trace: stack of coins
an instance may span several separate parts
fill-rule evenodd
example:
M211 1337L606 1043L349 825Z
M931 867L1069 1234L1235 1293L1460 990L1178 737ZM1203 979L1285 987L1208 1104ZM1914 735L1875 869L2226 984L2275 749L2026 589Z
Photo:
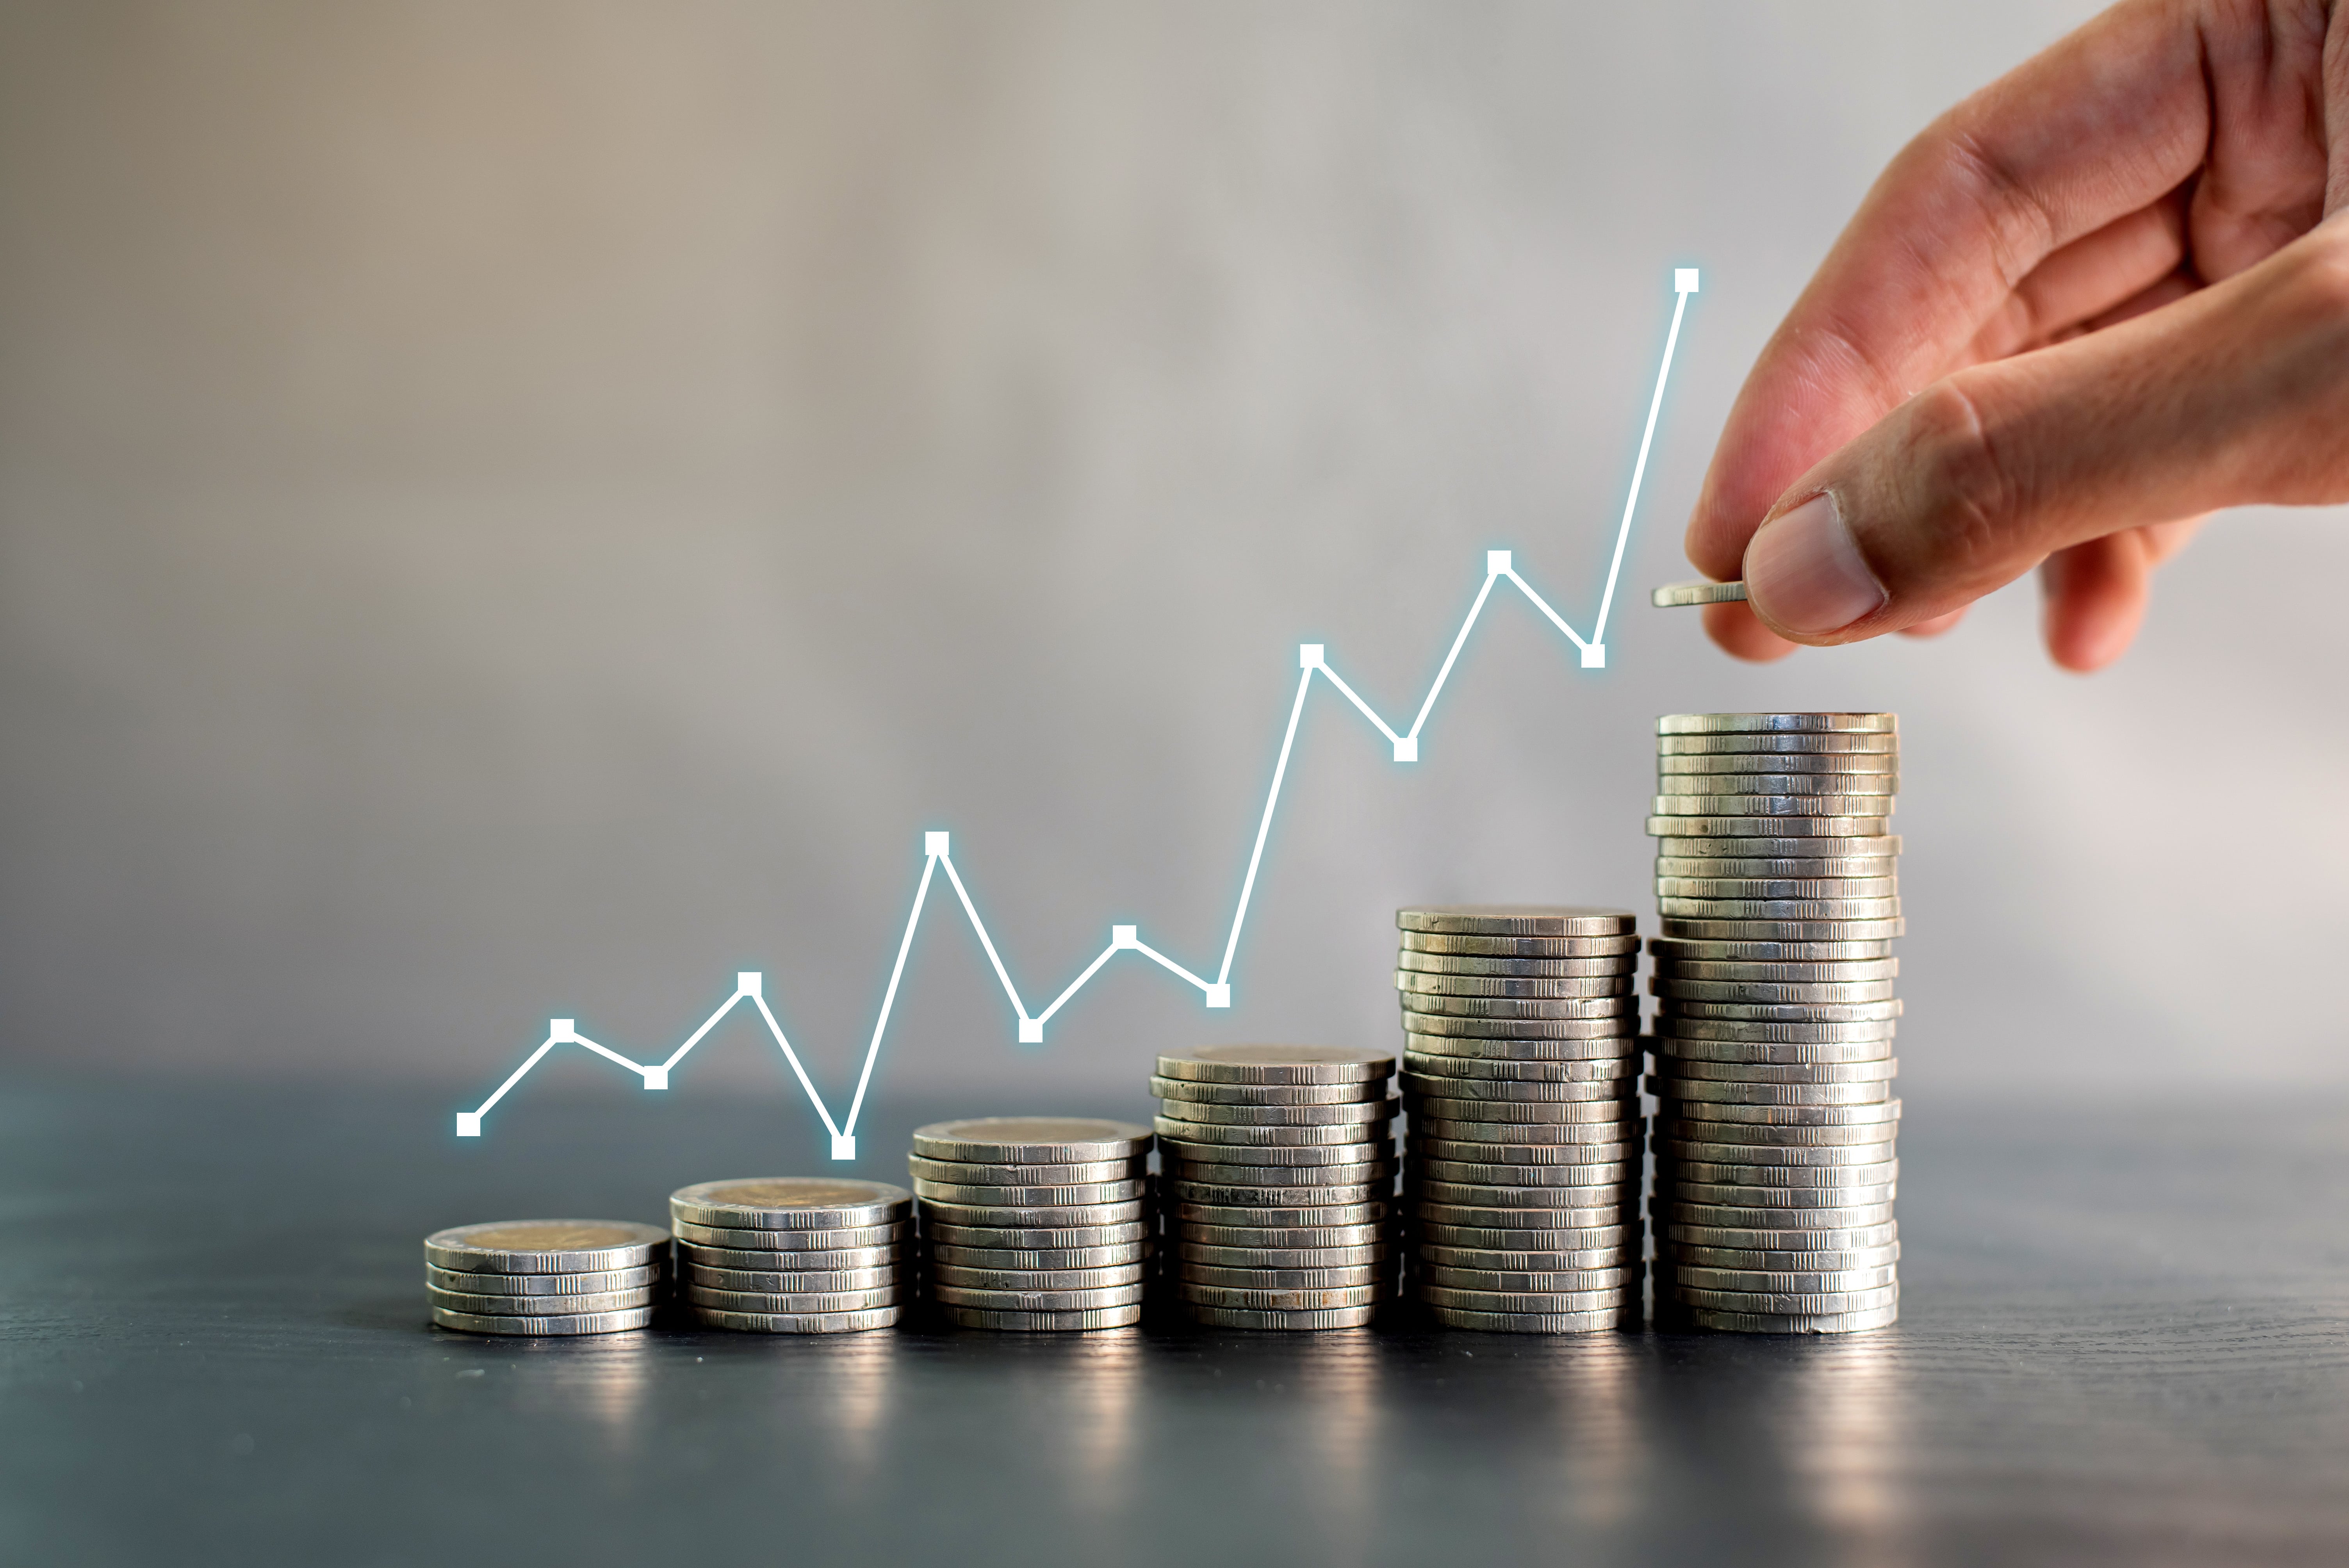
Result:
M697 1321L707 1326L763 1333L821 1333L870 1330L897 1324L905 1290L912 1194L888 1183L829 1177L722 1180L685 1187L669 1197L682 1293Z
M1140 1321L1151 1249L1146 1171L1150 1130L1121 1121L1070 1117L998 1117L936 1123L916 1130L908 1161L920 1215L926 1295L958 1326L1014 1331L1070 1331L1124 1326Z
M1166 1271L1187 1314L1196 1322L1229 1327L1299 1330L1362 1326L1397 1291L1399 1252L1392 1244L1391 1202L1396 1172L1392 1138L1392 1055L1331 1047L1241 1044L1211 1046L1161 1054L1151 1087L1162 1104L1156 1122L1172 1253Z
M1402 1088L1410 1117L1406 1181L1413 1293L1445 1326L1496 1331L1561 1334L1638 1326L1642 1309L1641 1167L1636 917L1629 911L1552 906L1468 906L1402 910L1397 981L1407 1034Z
M642 1327L649 1324L666 1276L669 1234L657 1227L624 1221L547 1220L479 1223L440 1231L425 1239L428 1295L433 1323L444 1327L477 1333L543 1336L593 1335Z
M1898 725L1890 713L1673 715L1659 720L1661 790L1648 830L1658 838L1657 883L1664 934L1654 941L1657 1179L1651 1209L1658 1233L1658 1322L1747 1333L1843 1332L1890 1325L1898 1315L1893 1034L1900 1010L1889 944L1902 930L1895 877L1899 841L1888 832L1898 784Z

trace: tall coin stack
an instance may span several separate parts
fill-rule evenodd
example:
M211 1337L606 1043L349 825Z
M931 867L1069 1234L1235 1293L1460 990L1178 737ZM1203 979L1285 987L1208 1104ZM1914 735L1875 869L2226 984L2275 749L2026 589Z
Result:
M475 1333L541 1336L592 1335L643 1327L650 1322L666 1274L669 1235L657 1227L625 1221L550 1220L481 1223L444 1230L425 1239L429 1299L433 1323L444 1327Z
M1393 1247L1391 1203L1395 1177L1392 1055L1335 1047L1235 1044L1162 1053L1151 1088L1161 1102L1156 1124L1173 1254L1165 1268L1186 1313L1196 1322L1228 1327L1304 1330L1361 1326L1397 1291L1399 1252Z
M870 1330L896 1325L905 1294L911 1194L891 1184L853 1179L812 1177L730 1180L681 1188L669 1199L683 1295L697 1320L706 1326L765 1333L819 1333Z
M1897 890L1898 840L1889 830L1898 784L1898 723L1890 713L1673 715L1660 719L1660 792L1648 831L1658 838L1657 883L1663 934L1653 941L1657 1178L1651 1208L1659 1236L1656 1278L1659 1324L1757 1333L1844 1332L1889 1326L1898 1315L1893 1035L1899 1013L1890 943L1902 930Z
M1151 1248L1146 1173L1150 1130L1121 1121L1064 1117L974 1118L929 1125L914 1133L910 1167L926 1254L925 1289L949 1322L960 1326L1014 1331L1083 1330L1129 1326L1140 1320Z
M1402 1088L1410 1118L1406 1181L1414 1295L1448 1326L1514 1332L1568 1333L1638 1326L1642 1305L1641 1167L1636 917L1629 911L1550 906L1468 906L1399 910L1402 944L1397 974L1406 1039Z

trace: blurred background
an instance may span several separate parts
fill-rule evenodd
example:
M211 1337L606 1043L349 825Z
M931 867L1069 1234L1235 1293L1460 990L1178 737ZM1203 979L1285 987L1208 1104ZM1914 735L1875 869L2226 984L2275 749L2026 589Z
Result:
M1950 635L1737 667L1645 591L1689 573L1679 534L1727 405L1754 354L1885 160L1931 117L2092 13L2070 1L1507 4L0 4L0 1053L17 1067L435 1082L468 1109L543 1038L548 1016L655 1060L754 969L836 1105L853 1085L931 830L941 828L1031 1009L1058 994L1122 923L1198 971L1220 954L1307 640L1392 719L1414 711L1496 547L1580 627L1594 614L1682 265L1700 268L1600 673L1501 593L1406 767L1325 686L1309 701L1224 1014L1135 957L1114 962L1029 1047L952 899L932 898L873 1087L879 1099L963 1096L973 1111L1134 1100L1160 1047L1236 1037L1400 1043L1390 976L1400 903L1513 899L1653 904L1645 815L1658 712L1761 707L1896 708L1904 727L1904 1092L2172 1093L2349 1079L2333 996L2349 867L2339 655L2325 584L2349 568L2338 512L2230 516L2166 574L2145 640L2114 672L2081 680L2046 666L2025 582ZM762 1033L735 1023L680 1069L671 1108L771 1096L787 1145L820 1158L820 1132ZM492 1118L528 1119L534 1095L636 1096L632 1078L564 1051Z

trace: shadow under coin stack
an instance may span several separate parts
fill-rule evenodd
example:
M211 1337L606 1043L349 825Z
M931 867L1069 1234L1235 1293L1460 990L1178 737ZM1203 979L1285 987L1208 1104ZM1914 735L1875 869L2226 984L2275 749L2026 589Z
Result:
M1567 1333L1637 1326L1642 1313L1641 1160L1636 917L1628 911L1546 906L1473 906L1402 910L1397 979L1406 1032L1403 1086L1409 1120L1406 1184L1413 1295L1447 1326L1502 1332Z
M1330 1329L1365 1326L1397 1290L1399 1254L1392 1245L1391 1205L1396 1170L1392 1136L1392 1055L1332 1047L1237 1044L1162 1053L1151 1088L1161 1102L1157 1129L1173 1254L1165 1269L1187 1314L1194 1321L1219 1326L1281 1330Z
M666 1276L669 1235L657 1227L626 1221L549 1220L480 1223L441 1231L425 1239L429 1297L433 1323L443 1327L474 1333L540 1336L593 1335L638 1328L649 1324Z
M789 1177L712 1181L682 1188L669 1197L682 1294L698 1324L738 1331L791 1334L864 1331L896 1325L905 1295L911 1194L891 1184L845 1178Z
M925 1289L949 1322L960 1326L1009 1331L1069 1331L1125 1326L1140 1321L1150 1252L1146 1165L1152 1134L1142 1127L1113 1120L1064 1117L975 1118L930 1125L916 1131L908 1164L917 1202L926 1261Z
M1659 1236L1656 1272L1658 1325L1759 1333L1846 1332L1889 1326L1898 1315L1893 1035L1899 1012L1890 942L1902 932L1897 892L1898 839L1888 832L1898 785L1898 724L1890 713L1673 715L1659 720L1661 790L1648 830L1658 839L1657 882L1663 934L1652 941L1657 1172L1651 1212Z

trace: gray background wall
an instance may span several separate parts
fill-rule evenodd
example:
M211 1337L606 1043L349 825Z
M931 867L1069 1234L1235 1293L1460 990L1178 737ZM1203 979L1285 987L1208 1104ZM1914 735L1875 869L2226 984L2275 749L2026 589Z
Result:
M1404 901L1520 898L1651 903L1642 820L1658 711L1764 706L1898 708L1904 729L1909 1092L2341 1082L2337 953L2349 860L2333 595L2349 554L2339 514L2230 517L2166 578L2146 641L2116 672L2082 681L2044 666L2024 583L1953 635L1738 668L1642 593L1686 572L1677 538L1726 405L1757 347L1884 160L1935 112L2085 17L2084 4L1206 5L0 5L0 1048L12 1062L438 1078L469 1105L540 1038L548 1014L654 1057L758 967L828 1089L851 1083L930 828L946 828L1018 980L1040 1005L1124 922L1195 967L1216 962L1306 639L1392 716L1414 708L1495 546L1581 623L1594 606L1680 265L1702 266L1604 674L1585 674L1521 602L1498 599L1408 769L1325 689L1310 704L1226 1016L1144 963L1121 959L1026 1049L959 914L932 905L875 1091L968 1090L975 1109L1132 1092L1162 1044L1249 1035L1394 1041L1392 909ZM741 1029L705 1045L677 1095L784 1094L771 1047ZM507 1107L542 1092L636 1093L602 1063L562 1061Z

